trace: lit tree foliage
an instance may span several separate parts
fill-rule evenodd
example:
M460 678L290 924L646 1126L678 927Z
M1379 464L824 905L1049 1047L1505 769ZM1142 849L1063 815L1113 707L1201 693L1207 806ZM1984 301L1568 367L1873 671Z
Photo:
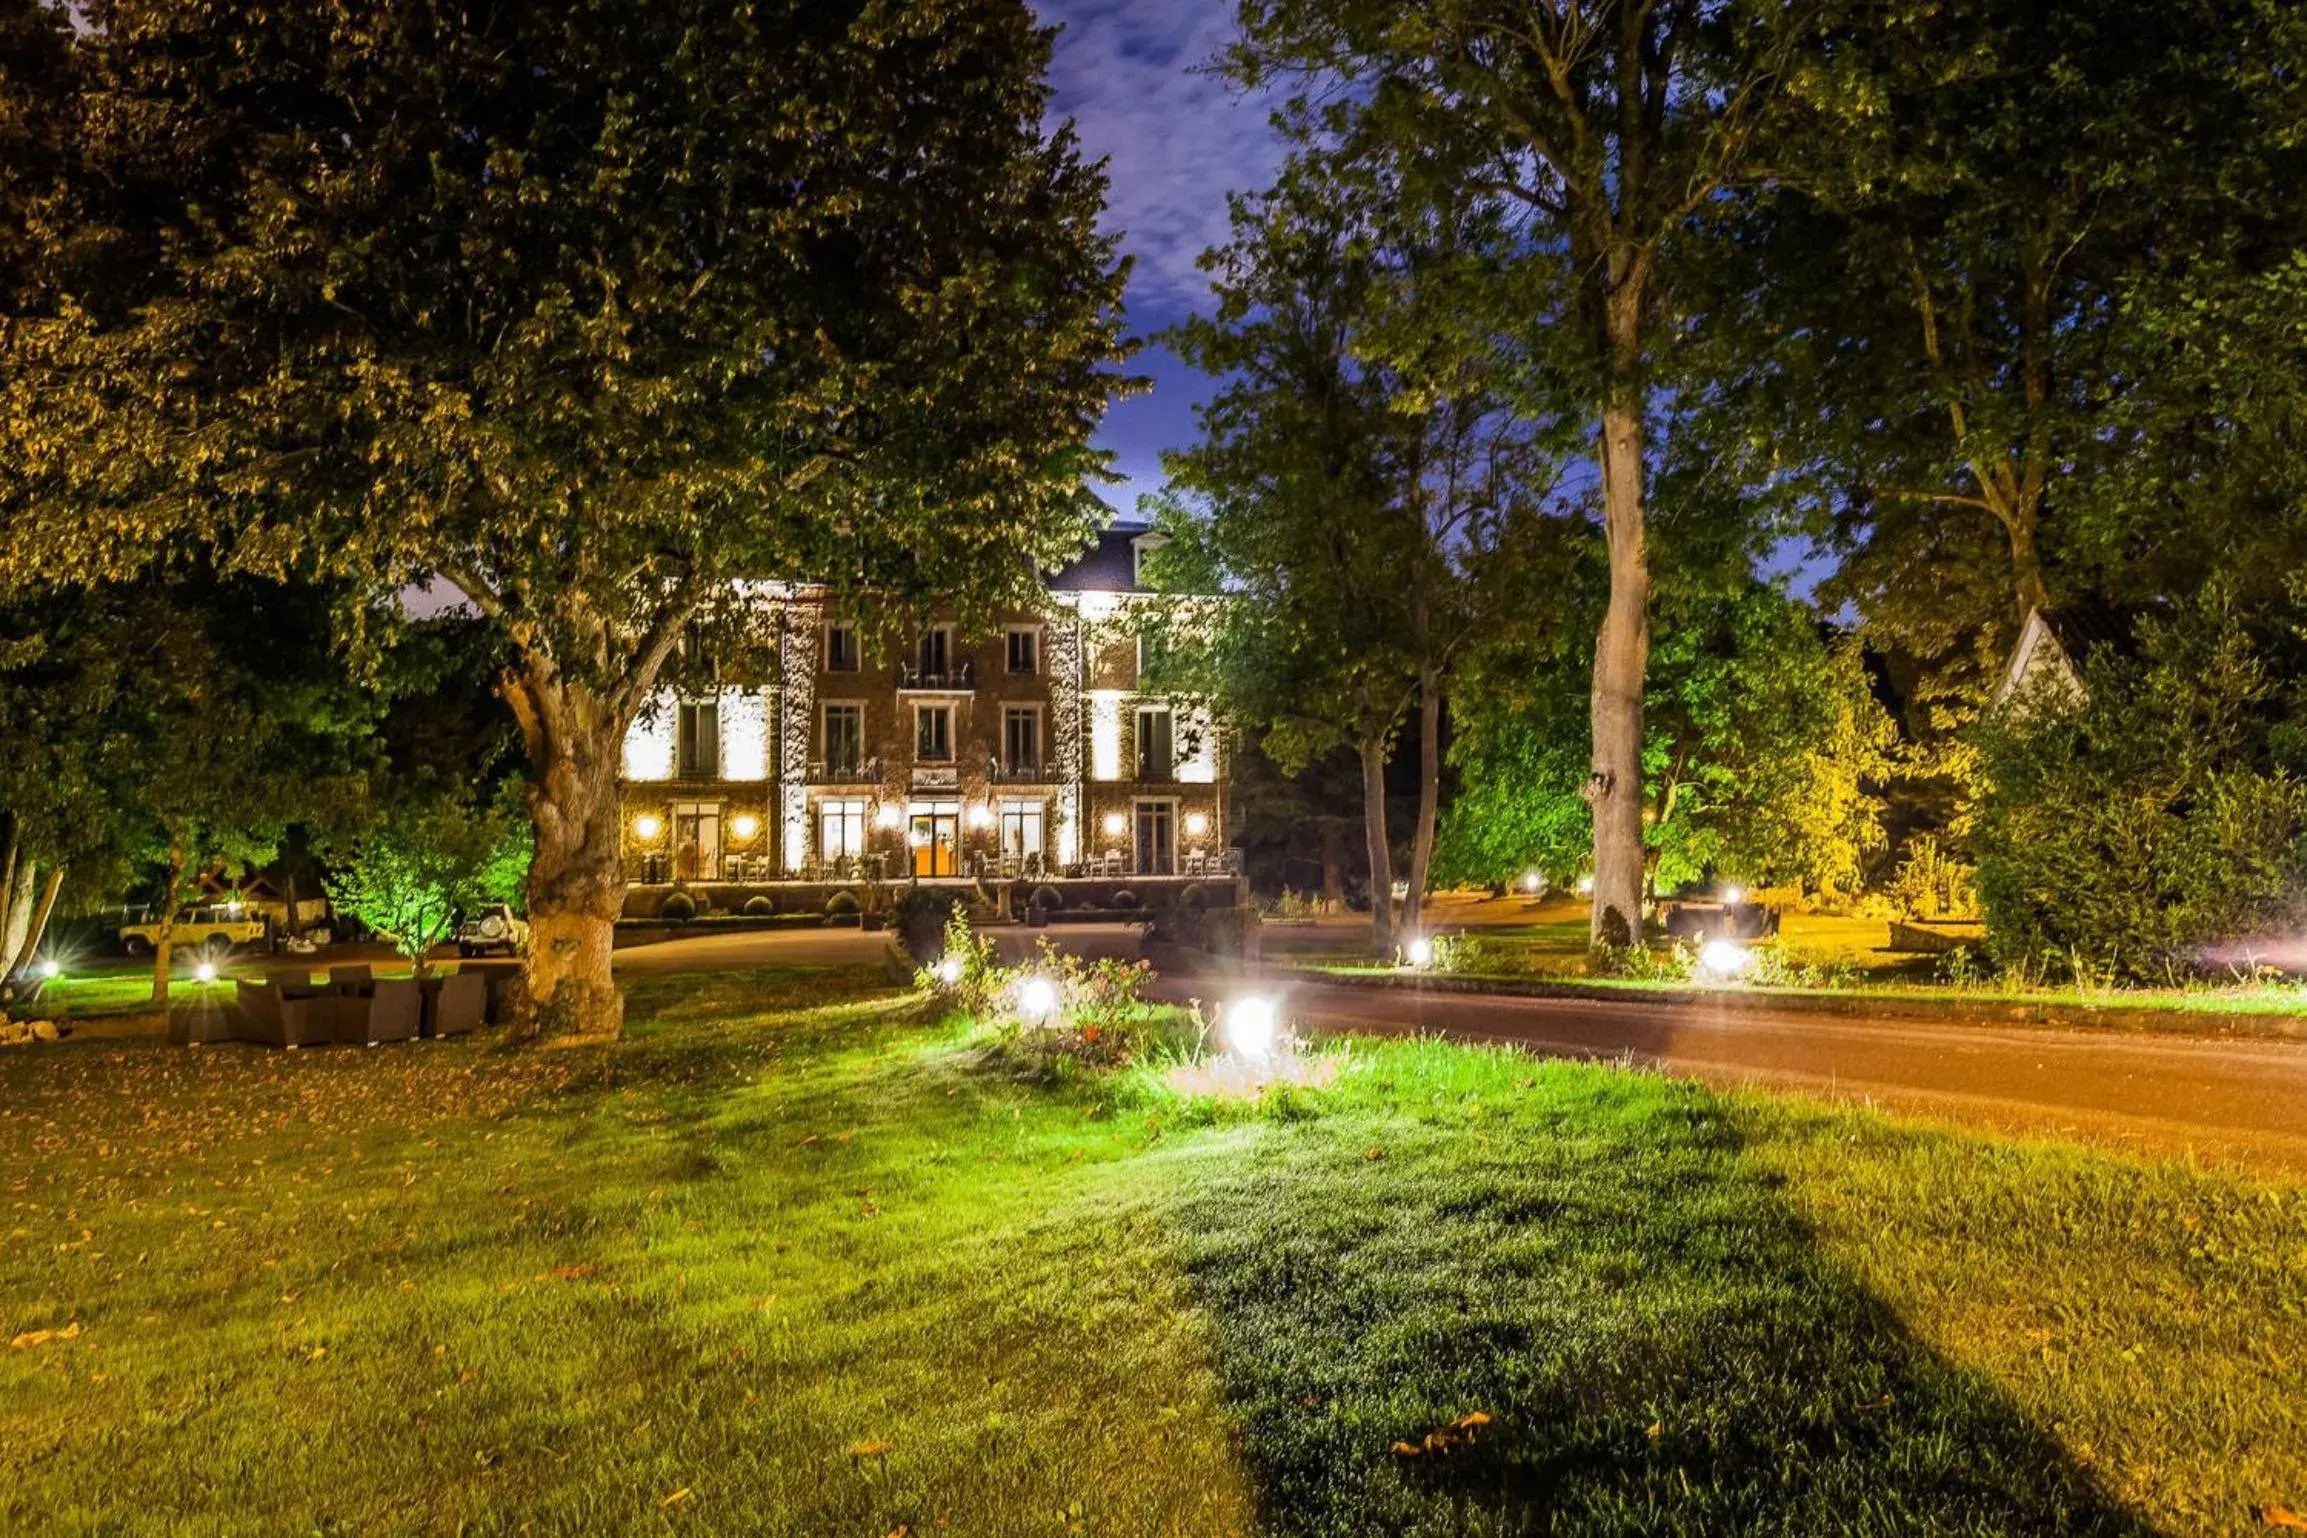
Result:
M476 807L452 796L395 808L353 842L338 861L327 885L332 902L384 937L424 976L429 952L450 935L461 915L486 902L518 903L525 884L530 855L528 827L499 807Z
M1506 397L1481 337L1459 334L1448 309L1459 269L1478 262L1495 232L1477 213L1408 206L1382 178L1340 173L1299 124L1300 148L1273 189L1234 204L1234 243L1208 254L1220 303L1216 315L1187 322L1169 340L1186 359L1223 382L1201 414L1202 441L1166 459L1172 493L1159 512L1171 541L1155 561L1156 578L1189 591L1228 593L1203 653L1206 685L1234 718L1259 728L1264 751L1290 776L1343 746L1358 760L1375 944L1389 947L1396 931L1386 773L1396 735L1414 712L1421 770L1400 925L1414 930L1428 878L1440 798L1441 718L1449 681L1474 639L1523 593L1555 462Z
M1649 886L1666 891L1702 876L1844 894L1858 889L1869 857L1882 848L1880 787L1897 771L1895 727L1874 695L1855 643L1822 631L1808 607L1766 583L1743 578L1730 591L1678 582L1671 574L1660 589L1661 644L1652 654L1647 705L1645 838ZM1560 880L1584 869L1591 850L1579 792L1585 755L1581 657L1509 641L1482 652L1461 694L1453 754L1463 785L1445 824L1442 861L1447 878L1500 885L1534 869Z
M1254 85L1280 78L1304 83L1304 104L1345 152L1393 167L1406 195L1456 199L1473 190L1491 200L1502 226L1520 237L1459 289L1467 322L1507 341L1529 364L1521 397L1571 415L1591 433L1611 579L1592 657L1589 799L1596 851L1593 943L1606 956L1639 933L1643 882L1643 683L1650 638L1648 496L1661 392L1675 381L1665 350L1679 236L1748 173L1757 144L1768 142L1795 33L1780 10L1684 0L1243 0L1243 39L1229 59L1235 76Z
M532 823L530 1023L608 1031L622 1018L609 970L609 929L622 901L615 788L621 741L693 615L733 600L730 579L815 577L979 609L1029 593L1036 569L1078 551L1094 527L1089 435L1117 384L1119 263L1095 227L1104 185L1067 130L1045 130L1047 38L1020 0L527 0L454 7L428 0L96 0L57 73L6 82L11 105L63 78L68 156L56 187L19 189L0 226L35 229L28 278L0 320L0 576L107 577L200 541L240 568L340 573L359 583L362 616L402 585L438 573L463 590L510 647L502 684L526 738Z

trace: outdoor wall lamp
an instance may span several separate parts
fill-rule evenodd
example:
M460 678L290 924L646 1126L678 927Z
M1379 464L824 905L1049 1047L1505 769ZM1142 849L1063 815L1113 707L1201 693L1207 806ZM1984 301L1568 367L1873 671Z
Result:
M1118 838L1127 832L1128 824L1126 816L1120 813L1109 813L1104 817L1102 825L1105 833L1109 836Z
M655 840L662 831L662 824L659 818L653 815L644 813L635 818L632 825L634 834L639 840L646 842Z
M1208 816L1198 811L1188 815L1185 820L1185 829L1190 836L1198 838L1205 836L1209 832L1210 824Z
M761 829L758 819L749 814L740 814L732 819L731 827L734 837L742 842L753 839Z

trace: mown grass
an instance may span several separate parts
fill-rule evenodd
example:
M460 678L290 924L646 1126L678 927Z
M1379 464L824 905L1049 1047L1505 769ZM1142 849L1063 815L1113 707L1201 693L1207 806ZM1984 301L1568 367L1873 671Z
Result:
M616 1047L509 1053L482 1041L284 1054L90 1040L0 1058L0 1153L11 1172L0 1278L8 1332L79 1331L0 1352L0 1526L10 1531L960 1533L2117 1532L2233 1530L2264 1504L2307 1505L2307 1420L2292 1394L2307 1338L2307 1201L2301 1193L2076 1152L1970 1140L1637 1074L1419 1042L1357 1044L1332 1087L1228 1104L1180 1099L1152 1073L1047 1076L854 972L656 980L634 990L630 1038ZM1490 1421L1437 1452L1394 1452L1477 1411Z

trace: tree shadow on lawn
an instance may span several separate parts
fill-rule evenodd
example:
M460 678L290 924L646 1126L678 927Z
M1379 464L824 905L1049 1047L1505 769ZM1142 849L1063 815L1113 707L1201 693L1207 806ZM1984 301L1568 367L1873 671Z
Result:
M1420 1072L1270 1130L1253 1154L1181 1185L1175 1212L1182 1262L1216 1335L1218 1364L1269 1531L1285 1534L1725 1533L2148 1533L1993 1385L1938 1358L1823 1254L1704 1089L1662 1078L1488 1056L1493 1070L1465 1069L1447 1097ZM1442 1450L1396 1451L1477 1411L1491 1418Z

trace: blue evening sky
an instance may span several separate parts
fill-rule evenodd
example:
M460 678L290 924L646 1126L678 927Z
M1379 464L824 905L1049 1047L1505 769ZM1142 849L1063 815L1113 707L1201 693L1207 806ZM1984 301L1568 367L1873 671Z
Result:
M1131 334L1146 338L1207 305L1209 284L1195 264L1203 249L1222 242L1227 232L1226 193L1266 186L1283 155L1268 122L1270 103L1245 97L1225 82L1197 72L1233 35L1232 0L1031 0L1044 21L1062 25L1053 60L1054 111L1075 120L1088 154L1108 159L1112 185L1107 219L1135 260L1127 301ZM1207 381L1162 348L1142 350L1132 370L1151 379L1152 391L1114 407L1100 436L1127 480L1104 494L1121 511L1134 514L1139 496L1160 486L1160 451L1186 445L1194 438L1193 406L1207 395Z
M1108 160L1111 183L1107 220L1135 261L1126 301L1131 334L1147 338L1209 304L1208 280L1196 264L1201 253L1228 234L1226 194L1267 186L1284 153L1269 122L1272 100L1246 96L1203 68L1234 34L1233 0L1030 0L1044 21L1061 26L1052 64L1055 115L1074 119L1087 153ZM1148 345L1132 370L1151 379L1152 391L1113 407L1099 436L1125 480L1104 494L1124 515L1135 515L1139 497L1160 487L1162 450L1188 445L1196 435L1193 408L1208 395L1209 382L1163 348ZM1828 568L1800 542L1789 541L1774 551L1764 570L1793 575L1796 591L1805 593Z

